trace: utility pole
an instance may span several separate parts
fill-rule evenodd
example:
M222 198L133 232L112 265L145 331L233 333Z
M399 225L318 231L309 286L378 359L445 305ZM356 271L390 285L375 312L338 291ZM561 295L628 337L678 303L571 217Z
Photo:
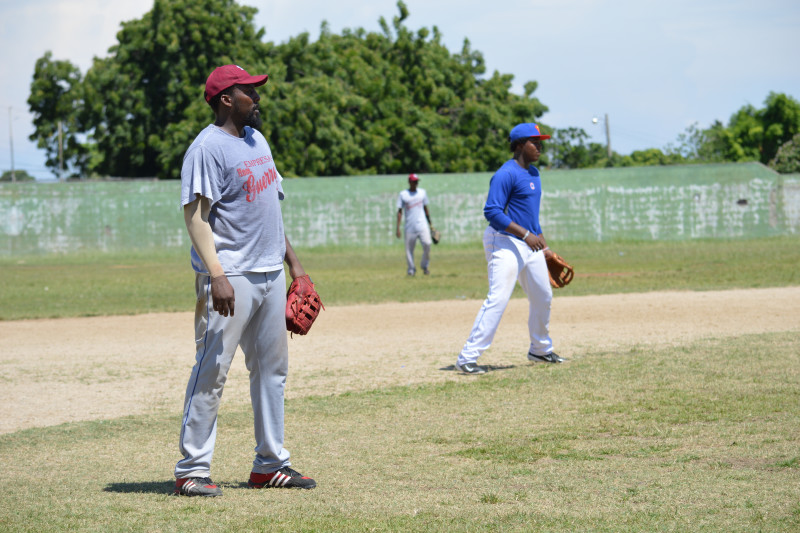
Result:
M16 181L15 171L14 164L13 136L12 119L12 106L9 106L9 141L10 145L11 165L11 181L14 182Z
M610 133L609 118L607 112L604 116L604 121L606 141L607 152L607 156L610 163L612 156L612 152L610 140ZM599 120L596 116L592 120L592 124L597 124Z
M64 168L63 161L63 133L62 122L60 119L58 122L58 139L59 161L59 181L63 181Z

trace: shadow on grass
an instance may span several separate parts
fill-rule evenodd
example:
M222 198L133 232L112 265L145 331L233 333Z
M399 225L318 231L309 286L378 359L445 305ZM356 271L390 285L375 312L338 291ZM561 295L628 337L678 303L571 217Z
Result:
M127 493L154 493L158 494L169 493L173 493L175 486L174 480L168 481L137 482L123 483L112 483L107 485L103 490L104 492Z
M137 482L125 483L112 483L107 485L103 490L104 492L125 493L140 493L165 494L174 495L175 483L173 479L170 481ZM218 482L216 483L220 488L224 489L228 488L233 489L249 489L250 487L246 481L239 481L235 482Z
M516 367L516 365L480 365L488 372L494 371L507 370L512 369ZM443 367L438 370L442 371L456 371L455 365L448 365L450 366Z

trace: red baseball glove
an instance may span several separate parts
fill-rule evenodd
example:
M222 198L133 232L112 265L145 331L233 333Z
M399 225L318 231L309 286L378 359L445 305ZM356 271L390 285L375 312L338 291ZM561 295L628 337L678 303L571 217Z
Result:
M546 255L546 262L549 273L551 286L554 288L560 288L565 286L572 281L574 274L573 268L560 256L554 252L551 251L550 255Z
M319 314L324 307L311 279L308 275L295 278L292 282L287 293L286 318L286 326L288 331L302 335L306 335Z

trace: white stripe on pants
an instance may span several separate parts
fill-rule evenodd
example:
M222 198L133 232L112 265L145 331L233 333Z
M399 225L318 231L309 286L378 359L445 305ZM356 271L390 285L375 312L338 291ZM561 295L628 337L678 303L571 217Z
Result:
M288 346L285 322L286 288L285 274L283 269L274 272L246 274L228 277L235 294L235 316L224 317L212 310L209 277L205 275L196 275L197 305L195 315L196 344L197 348L196 360L187 388L180 437L180 451L184 458L176 464L175 473L177 477L209 477L217 430L217 415L225 381L237 347L241 345L250 375L250 391L254 418L256 449L253 471L268 473L289 465L289 452L283 448L284 434L284 390L288 367Z
M517 281L519 281L529 300L529 314L528 325L530 340L529 352L542 356L553 351L551 339L549 335L549 326L552 291L543 252L534 252L521 240L498 232L490 226L485 232L483 242L488 268L489 292L477 316L470 334L458 358L458 364L475 363L480 355L490 346Z

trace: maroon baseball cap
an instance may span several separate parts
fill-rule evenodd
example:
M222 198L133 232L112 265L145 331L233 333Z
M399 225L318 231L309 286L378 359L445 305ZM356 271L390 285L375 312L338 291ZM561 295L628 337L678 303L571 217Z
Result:
M245 85L250 84L257 86L267 83L268 75L264 75L252 76L242 68L236 65L231 64L218 67L210 74L207 80L205 88L205 98L207 102L222 91L236 84L241 84Z
M409 181L419 181L419 177L415 173L411 173L408 177Z

